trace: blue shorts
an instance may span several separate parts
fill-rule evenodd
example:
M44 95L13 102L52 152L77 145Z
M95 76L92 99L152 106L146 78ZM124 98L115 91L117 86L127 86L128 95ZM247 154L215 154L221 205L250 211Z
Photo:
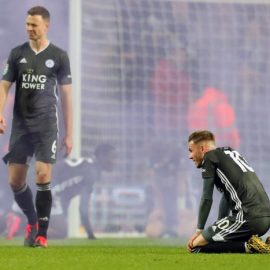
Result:
M9 152L3 157L4 163L29 164L33 156L35 157L36 161L40 161L46 163L50 163L52 164L56 162L57 152L58 131L56 129L55 131L37 132L21 134L14 132L11 134L9 146Z

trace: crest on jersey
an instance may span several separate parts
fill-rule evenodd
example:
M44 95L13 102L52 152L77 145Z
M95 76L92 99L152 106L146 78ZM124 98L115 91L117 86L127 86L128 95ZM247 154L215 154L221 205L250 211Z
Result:
M8 71L9 67L9 64L6 64L3 71L3 75L6 75Z
M47 61L46 59L45 65L49 68L53 68L55 64L55 63L52 59L48 59Z

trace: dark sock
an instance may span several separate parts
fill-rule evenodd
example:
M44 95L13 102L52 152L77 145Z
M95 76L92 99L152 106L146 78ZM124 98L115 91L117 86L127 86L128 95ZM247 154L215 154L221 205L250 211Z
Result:
M50 219L50 215L52 204L52 196L50 188L50 183L45 183L47 184L37 184L36 205L39 226L38 236L42 236L47 237L47 232L49 224Z
M243 242L212 242L214 243L210 243L205 246L199 247L194 248L193 253L245 253L245 243Z
M20 190L14 191L14 198L18 205L26 216L29 224L33 225L37 223L37 216L34 205L33 201L33 197L32 192L28 185L24 185Z

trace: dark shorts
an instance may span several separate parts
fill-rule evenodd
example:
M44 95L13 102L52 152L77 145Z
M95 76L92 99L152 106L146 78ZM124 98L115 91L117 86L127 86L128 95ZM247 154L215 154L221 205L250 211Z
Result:
M209 242L213 242L242 241L247 241L251 236L256 234L260 236L264 235L270 227L270 217L262 217L241 221L237 220L235 216L229 216L217 221L211 226L205 229L202 233L203 237Z
M10 137L9 152L5 155L3 159L6 164L8 163L25 164L29 164L33 156L35 157L36 161L39 161L52 164L56 162L57 151L58 131L57 130L53 131L39 132L28 133L23 135L18 133L13 132Z

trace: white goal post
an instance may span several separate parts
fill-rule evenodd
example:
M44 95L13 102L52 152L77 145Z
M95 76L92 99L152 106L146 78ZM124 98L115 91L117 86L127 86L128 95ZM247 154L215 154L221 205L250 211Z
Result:
M74 122L73 131L73 143L72 158L79 158L81 155L81 96L81 20L81 0L70 0L69 3L69 52L71 67L73 87L73 110L74 114L73 116ZM78 237L79 235L80 220L78 211L79 207L79 200L78 196L71 200L68 212L68 237Z

